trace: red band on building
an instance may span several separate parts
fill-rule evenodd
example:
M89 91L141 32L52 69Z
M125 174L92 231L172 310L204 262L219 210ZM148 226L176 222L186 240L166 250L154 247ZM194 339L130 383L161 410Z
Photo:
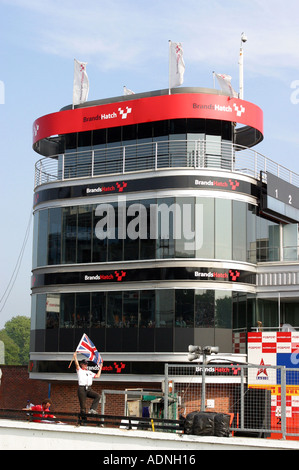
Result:
M45 138L60 134L66 134L105 128L136 124L138 123L160 121L170 119L177 119L188 118L220 120L239 123L253 128L263 134L263 112L259 107L252 103L242 100L220 95L191 93L187 94L166 95L147 98L128 100L96 106L78 108L57 112L40 117L33 124L33 144Z

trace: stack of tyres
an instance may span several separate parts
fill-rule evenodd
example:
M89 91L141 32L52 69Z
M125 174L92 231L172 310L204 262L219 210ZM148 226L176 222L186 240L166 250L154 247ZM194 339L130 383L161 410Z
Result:
M205 412L195 411L188 414L185 420L184 425L184 434L190 434L200 436L210 436L225 437L229 437L230 433L229 432L230 416L226 414L221 413Z
M222 413L216 413L214 419L214 435L218 437L229 437L230 433L230 415Z

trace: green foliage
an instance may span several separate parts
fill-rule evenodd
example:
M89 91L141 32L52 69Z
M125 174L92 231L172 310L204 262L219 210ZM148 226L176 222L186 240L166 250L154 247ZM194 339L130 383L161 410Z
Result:
M17 316L6 322L3 330L0 330L0 340L3 341L5 348L5 365L24 365L28 364L29 360L30 331L30 318L23 316Z

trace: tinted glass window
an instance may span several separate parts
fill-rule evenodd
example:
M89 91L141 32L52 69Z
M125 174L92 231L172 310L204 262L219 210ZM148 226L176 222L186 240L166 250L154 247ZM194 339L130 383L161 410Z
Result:
M232 259L232 201L223 199L215 199L215 258L222 259Z
M78 209L78 218L77 241L77 263L89 263L91 260L91 246L92 232L91 234L92 226L92 206L80 206Z
M105 292L95 292L91 294L91 327L96 328L104 328L106 325L106 301L107 293Z
M183 290L180 289L175 291L175 326L179 328L194 328L194 290L187 289Z
M201 328L199 327L206 328L213 328L214 326L215 299L215 292L211 290L195 290L195 326Z
M53 208L55 209L50 209L49 214L49 222L48 245L48 265L55 264L59 264L61 257L61 208Z
M38 231L38 246L37 265L39 266L43 266L47 264L47 250L48 228L48 210L43 210L39 212Z
M155 291L140 291L140 301L139 316L140 314L139 324L140 328L153 328L155 325Z
M234 260L247 261L246 248L247 244L246 243L246 231L247 205L242 202L233 201L233 258Z
M201 258L208 258L213 259L215 254L215 210L214 208L215 204L215 200L212 198L196 198L196 204L198 207L195 214L196 220L196 233L197 237L196 252L196 257Z
M76 261L77 232L77 207L62 208L62 225L63 229L62 234L62 263L75 263Z
M215 328L221 328L232 329L232 298L231 293L226 292L217 290L215 293Z
M174 290L161 290L156 292L156 327L161 328L168 328L173 327L174 321Z
M61 294L60 303L61 301L60 310L60 328L73 328L75 325L75 293L63 293L65 294Z

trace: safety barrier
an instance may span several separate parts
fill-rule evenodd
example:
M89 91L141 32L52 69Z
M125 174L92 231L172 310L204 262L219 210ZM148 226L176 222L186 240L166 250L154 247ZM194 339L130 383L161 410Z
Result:
M229 414L231 418L230 425L231 432L236 436L269 437L274 439L287 438L299 439L299 369L263 364L258 365L221 363L214 358L214 362L205 365L198 363L171 365L166 365L165 376L165 383L171 386L171 392L165 393L166 401L166 417L168 406L167 399L175 400L178 407L178 414L185 416L196 410Z
M276 163L267 157L249 148L234 144L228 141L198 140L168 140L145 143L137 143L132 145L116 146L104 146L90 150L63 153L40 159L35 166L35 187L48 183L81 178L92 178L107 175L121 175L134 172L156 171L170 168L205 169L210 169L235 172L259 179L261 174L265 182L267 171L299 187L299 175Z
M121 429L133 429L150 430L154 432L158 431L171 432L183 432L184 420L175 420L159 418L152 418L128 416L93 414L88 414L61 412L49 412L55 416L53 417L45 416L43 417L40 411L23 410L13 409L0 409L0 419L5 419L41 423L72 424L78 426L112 427L117 427Z

